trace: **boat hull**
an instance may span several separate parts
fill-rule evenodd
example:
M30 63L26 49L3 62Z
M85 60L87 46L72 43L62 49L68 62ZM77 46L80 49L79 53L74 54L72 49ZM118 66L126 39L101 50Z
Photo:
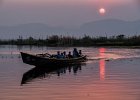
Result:
M85 62L86 60L86 56L76 57L78 58L74 58L68 59L70 58L63 59L51 58L47 57L43 57L30 54L21 52L21 54L23 62L30 65L39 66L54 65L69 65L70 63L70 65L78 63Z

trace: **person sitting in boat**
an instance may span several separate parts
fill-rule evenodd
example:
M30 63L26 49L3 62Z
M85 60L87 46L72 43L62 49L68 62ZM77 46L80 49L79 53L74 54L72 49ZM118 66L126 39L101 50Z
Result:
M57 51L57 55L56 56L57 58L61 58L61 56L60 51Z
M64 58L66 58L66 51L64 51L63 54Z
M78 54L77 48L74 48L73 53L73 57L79 57L79 52Z
M71 52L68 53L68 58L72 58L73 56L72 57Z
M57 54L57 58L60 59L61 57L61 59L66 57L66 53L64 53L64 52L60 54L60 51L58 51Z
M64 58L64 53L61 53L60 58Z

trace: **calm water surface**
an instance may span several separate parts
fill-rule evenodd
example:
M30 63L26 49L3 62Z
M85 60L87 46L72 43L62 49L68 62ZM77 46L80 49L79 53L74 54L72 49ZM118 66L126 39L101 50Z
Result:
M38 47L31 47L25 46L21 47L13 46L0 46L0 100L27 100L25 99L34 100L140 100L140 49L108 48L77 48L82 50L84 54L88 55L89 61L85 63L80 65L68 66L64 68L48 71L43 68L39 69L29 65L23 63L19 54L20 50L21 51L32 53L38 53L38 52L42 53L46 52L51 53L55 53L59 50L65 51L69 51L74 48L60 48Z

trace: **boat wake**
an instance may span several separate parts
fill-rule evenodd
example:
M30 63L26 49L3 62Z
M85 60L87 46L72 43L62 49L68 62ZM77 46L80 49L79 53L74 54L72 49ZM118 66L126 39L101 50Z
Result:
M86 52L86 53L88 60L91 60L89 61L94 60L102 60L102 59L107 61L112 60L121 59L125 59L136 58L140 58L140 50L138 49L108 49L100 48L98 52L96 51L97 52L89 51L91 52Z

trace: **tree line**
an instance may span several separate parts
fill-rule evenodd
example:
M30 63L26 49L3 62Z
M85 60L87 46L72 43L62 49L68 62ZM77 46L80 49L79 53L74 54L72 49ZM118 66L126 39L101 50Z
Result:
M103 36L98 37L94 37L86 35L80 38L78 38L70 36L62 36L54 35L50 36L45 39L36 39L32 37L26 38L28 39L23 39L20 35L18 39L4 40L0 40L0 45L29 45L46 46L140 46L140 35L134 36L132 36L128 37L122 34L121 35L106 37L101 37Z

